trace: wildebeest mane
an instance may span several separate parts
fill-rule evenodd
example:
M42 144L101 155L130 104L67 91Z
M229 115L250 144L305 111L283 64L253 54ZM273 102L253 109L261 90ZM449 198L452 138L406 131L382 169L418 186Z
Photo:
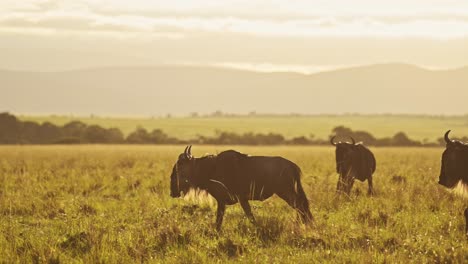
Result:
M194 184L191 189L204 189L207 183L215 181L222 181L224 177L229 177L236 174L238 169L239 163L242 159L248 157L248 155L232 150L228 150L220 153L216 155L212 154L209 154L199 158L194 158L195 170L195 176L192 180ZM223 172L219 173L219 168L223 168Z

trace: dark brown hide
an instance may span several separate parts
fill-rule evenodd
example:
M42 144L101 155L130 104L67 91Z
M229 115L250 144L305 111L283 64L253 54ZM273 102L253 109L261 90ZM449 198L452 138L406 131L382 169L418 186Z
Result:
M441 172L439 178L439 184L440 184L448 188L453 188L460 182L465 185L468 185L468 145L456 140L450 140L448 137L448 133L451 131L447 131L445 138L446 138L446 148L442 155L441 164Z
M438 183L448 188L452 188L456 187L459 183L463 184L465 188L468 186L468 145L460 141L456 140L451 140L449 137L450 130L445 133L444 138L446 142L446 148L442 155L441 164L441 170ZM466 224L465 231L468 236L468 208L466 208L464 213Z
M356 143L341 142L335 143L332 137L331 142L336 148L336 169L340 176L337 185L337 193L343 193L350 194L355 178L362 182L366 180L368 181L368 194L374 194L372 176L376 169L376 161L372 152L363 145L359 143L355 144Z
M291 207L295 208L304 222L308 222L312 219L307 198L300 182L301 170L296 164L282 157L249 156L233 150L228 150L215 155L199 158L195 158L190 155L181 155L175 166L175 177L171 176L171 193L179 193L187 190L173 189L177 185L172 183L175 179L181 182L187 181L192 188L205 190L217 200L218 205L216 227L220 230L226 205L231 205L239 202L248 218L253 222L255 222L248 200L258 200L262 201L276 194L288 203Z

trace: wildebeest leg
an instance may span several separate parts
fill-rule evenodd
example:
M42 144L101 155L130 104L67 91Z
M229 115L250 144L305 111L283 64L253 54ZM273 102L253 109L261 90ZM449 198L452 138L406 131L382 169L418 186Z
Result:
M350 175L350 172L345 173L347 174L340 174L339 180L337 186L337 193L340 194L345 194L348 196L349 196L354 183L354 179L352 175Z
M351 178L348 182L346 188L347 188L346 191L347 195L350 196L352 188L354 184L354 178Z
M372 177L371 175L368 179L368 195L372 195L371 196L375 194L373 187Z
M466 223L465 231L467 236L468 236L468 208L466 208L464 212L465 219Z
M309 222L307 221L312 219L308 219L309 215L308 216L309 213L300 202L298 198L296 193L292 190L289 192L283 192L277 193L278 196L284 200L293 208L298 212L301 218L305 222Z
M219 231L221 228L222 223L225 211L225 203L223 202L218 201L217 213L216 218L216 229Z
M345 191L343 190L344 184L344 180L342 175L340 173L339 179L337 185L336 193L337 192L339 194L343 193Z
M256 222L253 214L251 210L250 204L248 203L248 199L244 197L240 197L239 200L240 203L246 215L250 221L254 224L256 224Z

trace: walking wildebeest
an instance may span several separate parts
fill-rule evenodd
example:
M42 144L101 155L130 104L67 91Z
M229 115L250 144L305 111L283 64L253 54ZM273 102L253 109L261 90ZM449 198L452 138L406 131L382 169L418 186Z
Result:
M330 139L330 143L336 147L336 169L340 176L338 181L337 188L337 193L345 193L349 195L356 178L362 182L367 179L368 183L368 194L373 196L374 192L373 186L372 175L376 169L376 161L374 156L371 151L358 142L357 145L351 136L352 143L344 142L334 142L335 136Z
M312 220L312 216L307 198L301 185L301 170L296 164L282 157L250 156L231 150L224 151L219 154L196 158L191 155L191 146L187 146L184 152L180 154L171 174L171 197L181 197L181 192L186 193L191 189L198 189L205 190L216 199L218 205L217 209L216 228L220 230L226 206L239 202L249 220L253 223L255 222L248 200L258 200L262 201L276 194L285 201L298 212L303 222L306 223Z
M446 144L446 148L442 155L441 166L441 171L438 183L446 187L451 189L455 188L458 184L462 184L462 188L468 188L468 145L462 142L457 140L453 140L449 139L449 134L451 130L449 130L445 133L444 137ZM468 236L468 208L466 208L464 214L466 222L465 231Z

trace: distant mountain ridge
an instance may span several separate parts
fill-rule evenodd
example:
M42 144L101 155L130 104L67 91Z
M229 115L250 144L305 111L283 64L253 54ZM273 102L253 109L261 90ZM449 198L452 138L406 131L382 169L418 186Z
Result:
M9 111L17 113L31 113L141 115L187 114L193 112L209 113L217 110L234 113L246 113L252 111L267 113L337 114L344 113L361 113L365 114L384 113L433 114L468 114L468 67L446 70L429 70L406 64L377 64L334 70L311 74L304 74L289 72L277 72L267 73L225 68L168 65L147 67L112 67L85 69L56 72L28 72L0 70L0 111Z

